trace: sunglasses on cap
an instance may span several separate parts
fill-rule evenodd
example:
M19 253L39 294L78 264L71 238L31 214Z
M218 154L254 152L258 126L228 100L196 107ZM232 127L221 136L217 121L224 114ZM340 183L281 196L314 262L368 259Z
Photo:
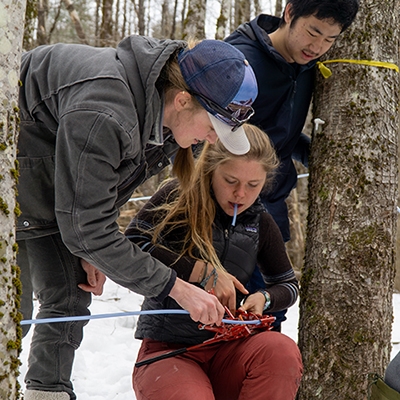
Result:
M197 92L190 91L189 93L201 99L209 109L213 110L217 114L213 114L216 118L232 127L232 132L234 132L245 123L253 116L255 112L253 108L249 105L244 104L240 104L235 102L230 103L226 108L224 108L208 98Z

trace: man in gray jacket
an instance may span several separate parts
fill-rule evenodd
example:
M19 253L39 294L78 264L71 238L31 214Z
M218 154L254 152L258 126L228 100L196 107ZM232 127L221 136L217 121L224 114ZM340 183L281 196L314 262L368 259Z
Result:
M160 300L170 296L189 312L194 321L220 324L225 311L217 298L176 277L174 272L129 241L117 228L118 208L127 201L137 186L168 163L168 157L179 149L177 157L189 157L192 145L204 140L212 143L218 138L232 153L245 154L250 146L241 126L253 113L251 105L257 95L257 84L252 70L240 51L222 41L206 40L192 47L183 41L159 40L138 36L130 36L122 41L117 49L61 44L40 47L23 55L21 67L20 113L21 119L18 153L20 172L18 200L22 211L17 228L17 238L20 250L18 260L22 273L24 298L22 310L25 318L30 317L32 298L29 288L30 282L40 304L38 318L83 315L89 315L90 292L100 295L105 274L118 283L140 294ZM82 340L84 322L40 324L35 327L28 362L25 399L60 400L76 399L70 378L75 351Z

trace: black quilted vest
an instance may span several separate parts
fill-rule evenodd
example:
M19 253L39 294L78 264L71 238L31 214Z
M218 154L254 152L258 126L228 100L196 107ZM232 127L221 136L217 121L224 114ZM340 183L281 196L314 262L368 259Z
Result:
M259 227L260 213L265 212L264 208L258 200L250 208L243 213L238 215L235 226L232 226L232 217L227 216L218 206L213 231L213 241L217 254L226 270L237 278L244 286L248 282L255 268L259 242ZM142 315L139 319L135 337L139 339L148 338L160 341L190 345L199 343L212 337L213 333L198 328L199 324L193 321L188 315L166 314L158 315ZM168 296L162 304L146 297L141 310L162 309L180 309L179 305ZM237 308L244 296L237 292Z

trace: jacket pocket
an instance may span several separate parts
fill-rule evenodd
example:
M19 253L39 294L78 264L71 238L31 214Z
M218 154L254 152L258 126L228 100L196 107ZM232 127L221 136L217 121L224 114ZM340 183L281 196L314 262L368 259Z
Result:
M54 187L55 159L53 155L44 157L22 157L18 158L20 175L19 177L17 202L19 202L20 208L22 213L18 219L17 224L17 231L21 230L44 229L56 226Z

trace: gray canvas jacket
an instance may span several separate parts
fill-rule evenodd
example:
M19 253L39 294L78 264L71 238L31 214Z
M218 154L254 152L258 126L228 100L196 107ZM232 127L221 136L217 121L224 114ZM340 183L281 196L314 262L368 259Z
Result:
M138 36L130 36L122 41L117 49L61 44L42 46L23 55L21 67L20 111L21 119L18 153L20 173L18 188L18 200L22 212L17 225L17 239L21 240L60 232L67 247L75 256L85 259L116 282L142 295L163 298L168 294L176 280L173 271L143 252L120 232L117 224L118 208L128 200L136 187L148 177L148 162L156 161L159 171L166 165L169 153L164 155L162 123L163 101L161 91L156 84L162 69L172 54L186 45L183 41L160 40ZM173 140L168 143L168 151L179 148ZM146 163L145 147L151 152Z

